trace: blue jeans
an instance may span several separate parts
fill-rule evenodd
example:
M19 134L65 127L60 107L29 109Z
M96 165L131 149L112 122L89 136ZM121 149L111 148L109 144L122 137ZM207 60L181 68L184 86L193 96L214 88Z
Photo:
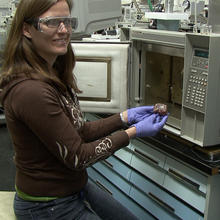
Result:
M14 211L16 216L18 220L102 220L135 220L137 219L133 214L110 195L91 182L88 182L81 194L76 194L47 202L36 202L26 201L22 199L15 195L14 202Z

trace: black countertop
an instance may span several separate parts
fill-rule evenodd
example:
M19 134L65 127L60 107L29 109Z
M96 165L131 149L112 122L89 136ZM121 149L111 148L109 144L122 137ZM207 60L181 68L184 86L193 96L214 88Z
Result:
M169 136L170 135L162 132L155 137L149 137L141 139L143 140L143 141L151 144L151 146L157 149L166 154L176 158L209 175L212 175L219 174L220 168L220 145L212 147L204 148L194 145L188 143L184 143L184 141L173 138Z

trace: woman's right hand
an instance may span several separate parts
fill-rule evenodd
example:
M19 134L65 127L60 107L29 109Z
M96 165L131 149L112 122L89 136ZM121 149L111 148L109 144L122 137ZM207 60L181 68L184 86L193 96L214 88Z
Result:
M168 115L160 116L162 115L156 114L155 113L147 117L143 120L133 125L134 126L136 127L136 136L139 137L154 136L162 129L166 122L168 117Z
M154 113L146 117L141 121L133 125L128 129L126 131L128 135L130 138L137 137L155 136L163 127L167 121L168 115L165 115L163 116L156 113Z

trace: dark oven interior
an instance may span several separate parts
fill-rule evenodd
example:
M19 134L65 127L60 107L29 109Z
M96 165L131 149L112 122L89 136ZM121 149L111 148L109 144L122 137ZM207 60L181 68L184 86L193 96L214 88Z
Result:
M145 91L143 95L144 99L144 104L151 105L157 103L163 103L168 106L169 118L167 124L176 128L180 128L181 118L182 96L183 83L184 63L184 53L183 49L164 46L152 45L146 45L144 51L142 51L142 56L143 70L144 72L143 77L145 84Z

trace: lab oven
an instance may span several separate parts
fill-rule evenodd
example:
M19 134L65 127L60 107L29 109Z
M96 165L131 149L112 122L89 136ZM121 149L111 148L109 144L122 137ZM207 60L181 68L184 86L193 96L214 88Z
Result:
M212 146L220 144L220 86L220 64L219 60L220 52L220 35L216 34L207 35L161 31L142 31L135 28L131 34L134 44L133 60L136 60L132 68L134 75L134 80L140 81L139 82L133 92L133 96L137 96L133 104L134 106L136 101L142 105L152 105L155 103L165 103L168 107L169 116L166 125L164 129L189 142L204 147Z
M125 110L126 108L144 105L153 105L156 103L165 103L168 107L169 117L163 130L189 143L197 145L201 147L208 147L220 144L220 100L220 88L219 84L220 80L220 35L216 34L206 35L144 29L135 28L131 28L130 33L130 43L126 42L84 42L72 44L77 58L75 73L80 87L85 92L81 95L80 100L83 111L89 112L113 113Z

